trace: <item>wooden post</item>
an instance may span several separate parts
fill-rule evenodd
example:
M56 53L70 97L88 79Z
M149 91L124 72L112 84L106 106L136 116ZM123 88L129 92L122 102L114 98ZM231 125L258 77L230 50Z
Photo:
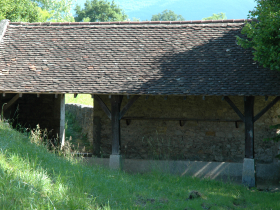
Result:
M249 158L253 159L254 157L254 96L247 96L245 102L244 101L245 119L245 158Z
M112 155L119 155L120 153L121 142L120 137L120 109L122 98L122 96L118 95L112 95L111 98L111 113L112 131Z
M65 144L65 96L66 95L62 94L60 96L60 124L59 135L61 147L61 150Z
M255 181L256 183L255 174L256 176L255 172L254 151L254 96L246 96L244 102L244 111L245 117L244 115L245 129L245 156L243 164L242 181L243 184L249 187L255 187Z

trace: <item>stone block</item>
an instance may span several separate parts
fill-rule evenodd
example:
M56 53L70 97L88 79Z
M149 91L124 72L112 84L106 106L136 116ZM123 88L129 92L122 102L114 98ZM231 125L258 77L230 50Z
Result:
M208 131L204 134L207 136L215 136L216 134L216 132L212 131Z
M110 155L109 166L110 169L121 170L122 170L123 162L122 164L123 159L122 161L122 155Z
M242 184L243 184L249 187L255 187L256 180L255 173L255 163L254 159L246 158L244 158L243 166L242 177Z

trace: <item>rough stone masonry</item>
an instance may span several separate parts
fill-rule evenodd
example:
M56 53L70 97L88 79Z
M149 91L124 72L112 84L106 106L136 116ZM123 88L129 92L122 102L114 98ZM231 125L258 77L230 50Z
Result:
M244 122L233 122L240 120L238 116L226 102L222 101L222 97L212 96L206 96L204 101L202 96L187 96L185 99L181 96L170 96L167 98L163 96L141 96L133 105L129 110L124 117L127 118L139 117L154 118L145 120L121 120L121 153L127 159L164 159L181 160L243 162L245 150L244 129ZM255 161L259 163L269 163L276 162L275 156L278 154L278 145L272 141L264 142L264 138L275 136L276 131L269 129L269 126L280 122L278 116L280 113L279 104L277 104L258 120L255 124ZM94 124L93 128L94 132L93 143L95 155L104 157L108 157L111 153L111 125L110 120L100 107L98 103L94 102ZM256 97L255 102L255 113L257 113L265 107L273 98L271 96L267 102L264 97ZM229 97L243 113L244 108L244 97L240 96ZM176 121L167 119L178 118L199 119L187 121L183 125ZM203 119L209 119L232 120L232 122L213 122L203 121ZM103 95L99 97L110 107L108 95ZM127 103L127 98L123 97L122 107ZM165 118L165 120L155 120L155 118Z

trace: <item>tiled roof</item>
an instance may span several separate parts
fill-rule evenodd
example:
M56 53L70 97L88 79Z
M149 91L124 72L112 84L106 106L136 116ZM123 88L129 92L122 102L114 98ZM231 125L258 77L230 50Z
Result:
M280 72L263 68L253 61L251 50L245 50L236 44L236 35L240 35L241 28L245 25L245 20L227 20L223 21L142 22L88 23L9 23L0 46L0 92L67 93L113 94L186 95L280 95Z

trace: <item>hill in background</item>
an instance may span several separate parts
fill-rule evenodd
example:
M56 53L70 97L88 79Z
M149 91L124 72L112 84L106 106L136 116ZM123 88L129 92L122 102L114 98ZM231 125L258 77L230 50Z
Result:
M134 16L136 18L140 18L141 21L147 20L151 20L152 15L160 13L166 9L174 11L176 14L181 15L187 20L200 20L203 18L211 16L214 13L218 13L222 12L226 13L227 19L246 19L248 14L249 10L251 10L256 6L256 2L253 0L114 0L125 12L131 20ZM77 4L83 6L86 0L77 0ZM109 0L110 2L113 0Z

